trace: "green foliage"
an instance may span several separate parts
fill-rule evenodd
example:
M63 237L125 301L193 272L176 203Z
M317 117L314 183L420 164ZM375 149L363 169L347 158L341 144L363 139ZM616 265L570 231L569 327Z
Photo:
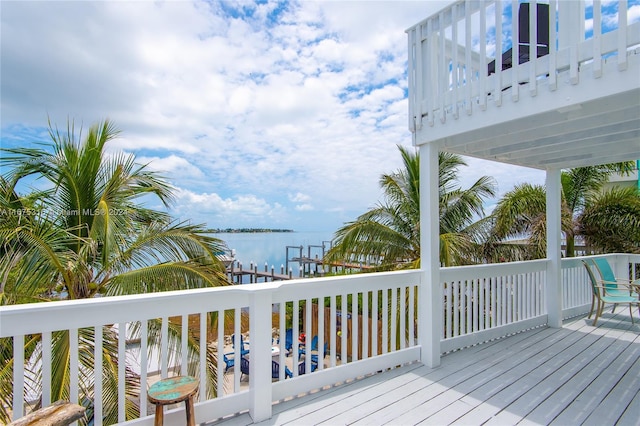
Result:
M85 137L75 134L73 122L68 123L66 131L62 132L50 125L50 142L35 148L2 149L1 165L9 171L0 178L0 305L48 300L91 298L98 295L121 295L228 285L225 268L215 255L227 249L223 241L211 236L212 231L202 226L173 220L166 212L145 207L144 200L155 199L166 207L173 201L173 187L159 175L136 163L134 156L120 153L106 155L106 145L120 134L108 119L90 127ZM117 422L117 337L111 328L105 328L103 338L104 417L107 424ZM69 338L67 332L53 333L52 400L69 396ZM93 370L93 330L79 330L79 351L82 375ZM138 412L134 396L138 392L139 380L132 371L127 371L127 419L136 417ZM13 360L5 339L0 345L0 378L9 377ZM23 195L15 189L27 177L34 178L42 188ZM93 374L80 376L80 391L91 400ZM0 401L12 400L12 386L0 386ZM39 336L27 340L25 350L37 353ZM197 341L189 339L190 359L197 355ZM211 359L208 368L210 380L216 376ZM0 422L8 421L7 412L0 412ZM150 349L160 340L149 339ZM180 334L172 333L175 340Z
M394 173L381 175L380 185L384 191L384 201L341 228L335 234L334 245L325 257L325 261L355 263L366 261L375 265L375 270L388 270L419 267L420 255L420 155L398 145L403 161L404 167ZM458 186L458 170L460 166L466 165L460 156L447 153L439 153L440 240L440 261L445 266L473 263L472 248L481 226L475 222L476 218L483 216L483 199L494 195L495 184L492 178L482 177L468 189L463 189Z
M505 194L496 207L492 215L493 228L489 231L485 245L484 252L488 261L509 260L526 260L546 257L546 191L543 186L522 184ZM633 166L633 162L620 163L576 168L562 171L561 178L561 228L567 243L567 256L573 256L575 236L582 235L589 237L585 233L586 228L582 225L583 211L590 210L589 217L597 216L596 211L602 208L603 204L593 204L601 192L602 186L613 172L627 173ZM628 215L620 215L616 217L626 223L617 225L632 228L636 222ZM625 228L630 232L633 236L633 230ZM593 234L595 230L588 231ZM605 245L598 246L603 249Z
M617 253L640 253L640 191L636 188L615 188L592 198L579 219L580 232L585 238L588 245L602 252Z
M33 294L44 288L49 298L77 299L91 297L98 293L111 295L203 287L225 284L224 268L214 254L225 249L224 243L210 235L211 231L202 226L175 221L165 212L149 209L142 204L143 197L154 196L166 206L173 199L172 187L159 175L136 163L134 156L122 154L106 155L105 145L119 134L112 124L107 120L91 127L84 139L76 138L72 122L65 133L50 128L51 143L39 148L20 148L3 150L2 164L10 169L0 182L2 217L0 223L0 234L6 259L0 265L3 276L16 271L15 286ZM22 196L15 191L17 183L31 175L47 185L45 189Z

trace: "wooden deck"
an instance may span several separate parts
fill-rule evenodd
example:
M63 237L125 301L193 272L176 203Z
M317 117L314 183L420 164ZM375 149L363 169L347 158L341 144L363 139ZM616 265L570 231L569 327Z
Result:
M633 311L637 322L632 326L628 309L619 307L615 315L608 312L595 328L586 317L566 321L562 329L539 328L443 356L440 368L431 369L421 364L408 365L273 405L273 418L258 424L267 425L344 425L348 424L375 425L383 424L400 425L426 424L493 425L576 425L580 424L607 425L640 425L640 323L637 309ZM242 413L233 417L212 422L206 425L251 425L249 413Z

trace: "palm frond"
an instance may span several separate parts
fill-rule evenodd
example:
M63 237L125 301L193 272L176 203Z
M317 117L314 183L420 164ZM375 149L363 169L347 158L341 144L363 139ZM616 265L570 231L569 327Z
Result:
M179 290L227 285L226 275L219 271L195 262L167 262L169 263L156 264L122 273L116 275L107 282L102 283L106 288L105 296L139 294L163 291Z

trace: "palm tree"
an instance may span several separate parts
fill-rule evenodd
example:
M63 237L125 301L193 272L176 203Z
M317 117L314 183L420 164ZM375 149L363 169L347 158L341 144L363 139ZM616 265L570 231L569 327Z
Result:
M580 234L584 237L587 244L594 249L604 252L633 253L640 253L640 189L632 187L628 188L615 188L591 198L578 220Z
M546 194L543 185L519 184L506 194L498 203L492 214L493 228L489 231L490 237L486 239L491 245L483 250L487 261L492 262L508 260L522 260L540 258L546 255ZM563 201L562 206L561 223L562 231L566 234L572 233L571 215Z
M519 184L506 194L498 203L492 215L494 224L489 240L495 244L489 249L485 248L488 257L493 258L507 256L506 260L543 258L546 254L546 192L544 187L539 185ZM566 255L572 257L575 253L575 236L580 234L579 216L592 198L598 194L610 175L615 172L628 172L633 166L632 162L583 167L562 171L561 178L562 195L561 206L561 228L567 243ZM510 253L504 250L505 242L512 249ZM519 239L519 244L509 240Z
M151 292L227 285L225 268L215 255L225 249L225 243L209 235L211 231L200 225L174 221L167 213L145 207L142 202L145 198L156 197L167 207L172 202L172 187L159 175L136 163L132 155L121 154L107 155L105 148L119 133L108 119L90 127L84 139L75 136L73 123L69 123L66 132L60 132L49 124L51 141L38 148L4 149L1 164L10 169L0 181L0 207L4 213L0 218L0 239L3 243L0 265L0 304L30 301L89 298L98 295L124 295ZM68 397L69 377L63 370L68 363L69 335L61 332L53 335L52 398ZM104 328L104 401L113 401L117 391L117 348L113 331ZM81 371L91 371L93 363L95 330L83 328L80 332L80 361L85 364ZM14 188L28 177L37 179L45 188L21 197ZM0 371L0 401L11 400L11 381L6 368ZM32 336L27 342L27 353L39 357L39 336ZM117 422L117 408L105 404L105 422ZM5 341L0 348L3 366L11 366L11 354ZM127 371L128 388L135 392L137 386L135 373ZM127 418L137 415L138 407L128 397ZM81 377L81 388L89 389L92 377ZM8 421L8 414L0 407L0 421ZM197 351L197 344L189 347Z
M377 270L388 270L400 268L418 268L420 259L420 205L419 182L419 154L401 146L397 146L403 158L403 168L391 174L383 174L379 180L386 200L335 232L334 244L325 257L326 262L359 262L366 259L378 262ZM483 199L494 195L495 187L493 179L485 176L479 179L468 189L458 188L458 168L466 164L459 155L441 152L439 158L440 238L440 262L446 266L471 263L470 249L474 244L477 232L482 228L475 219L483 216Z

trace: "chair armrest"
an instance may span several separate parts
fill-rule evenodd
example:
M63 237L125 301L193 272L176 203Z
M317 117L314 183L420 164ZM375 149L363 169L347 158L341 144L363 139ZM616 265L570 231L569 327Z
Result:
M598 280L599 285L595 286L600 289L602 289L606 294L606 291L611 290L605 286L608 284L614 284L618 286L618 290L623 290L627 289L631 293L635 291L636 292L640 291L640 283L635 283L630 281L628 282L621 282L617 281L617 282L610 281Z
M620 278L616 278L615 281L607 280L603 280L601 281L607 283L612 284L629 284L633 282L632 280L628 279Z
M623 291L627 289L629 293L629 295L631 295L635 292L640 294L640 284L624 284L618 283L618 287L624 287L618 289ZM599 289L604 296L606 296L609 289L606 286L602 285L596 285L595 287Z

